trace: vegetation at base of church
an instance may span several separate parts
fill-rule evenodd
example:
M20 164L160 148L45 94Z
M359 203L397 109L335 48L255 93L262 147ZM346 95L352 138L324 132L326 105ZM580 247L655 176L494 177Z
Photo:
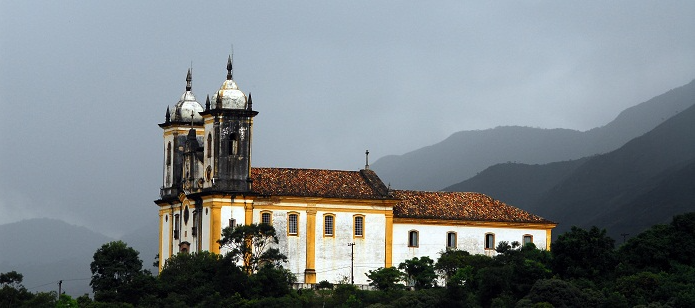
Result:
M255 273L265 265L270 264L277 266L287 261L287 257L281 253L278 249L270 246L278 243L275 228L271 225L262 223L256 224L231 226L225 227L222 231L222 237L218 242L221 248L224 247L231 251L227 254L235 261L243 260L244 271L248 273Z
M168 259L159 276L153 276L137 267L142 262L132 261L133 249L115 242L106 244L95 253L95 264L104 268L95 279L111 284L112 289L95 289L95 301L85 295L74 299L64 294L58 299L56 292L32 293L22 286L22 275L16 272L0 273L0 307L167 307L474 307L695 307L695 212L674 217L669 225L657 225L634 237L616 249L613 241L604 230L573 228L552 244L551 251L538 250L533 244L499 242L495 256L472 255L464 251L450 250L441 252L436 262L427 256L403 261L398 267L380 268L366 274L375 290L362 290L355 286L321 281L315 289L292 290L294 275L274 262L263 263L256 272L247 272L238 262L240 256L231 254L223 256L208 252L178 254ZM103 286L100 282L91 285Z

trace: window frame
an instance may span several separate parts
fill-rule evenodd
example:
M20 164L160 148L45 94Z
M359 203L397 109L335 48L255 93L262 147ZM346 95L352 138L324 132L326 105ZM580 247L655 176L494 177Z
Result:
M287 235L290 236L298 236L299 234L299 220L300 216L298 212L288 212L287 215ZM292 219L291 219L293 216L296 217L295 224L295 229L293 234L291 228Z
M533 240L533 235L529 234L524 234L522 237L522 246L526 245L527 243L526 241L525 243L525 239L527 238L530 238L530 241L528 243L534 243Z
M356 214L354 215L353 216L353 238L364 238L365 236L365 215L360 214ZM358 228L357 220L360 219L361 221L361 225L359 230L361 234L357 234Z
M323 215L323 236L326 237L335 237L336 215L331 213L327 213ZM327 233L328 229L327 228L327 224L326 222L329 217L331 221L330 226L330 234Z
M408 236L407 241L408 247L417 248L419 247L419 231L417 230L409 230L408 232ZM413 233L415 237L414 238L414 244L413 241Z
M485 250L495 250L495 234L491 232L487 232L486 234L485 232L484 243ZM492 243L490 247L488 245L488 237L492 236Z
M457 250L458 238L457 232L453 231L448 231L446 234L446 246L447 250ZM450 236L452 236L453 234L453 245L450 245Z
M273 223L272 211L265 210L260 212L260 223L264 223L264 218L263 220L264 215L268 214L268 225L272 225Z

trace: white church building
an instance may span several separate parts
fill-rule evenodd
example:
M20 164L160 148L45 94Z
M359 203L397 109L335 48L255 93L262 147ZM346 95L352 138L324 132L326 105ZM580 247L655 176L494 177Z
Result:
M450 249L464 250L474 254L495 255L494 247L501 241L526 243L532 242L541 249L549 249L554 223L479 193L390 190L368 166L358 171L261 167L251 166L251 148L253 119L259 113L253 109L252 98L241 91L232 77L232 63L230 58L227 64L227 77L218 91L202 107L191 91L191 73L188 71L186 90L172 109L168 107L162 127L164 140L162 185L159 200L154 201L159 208L159 241L160 271L168 257L181 252L209 251L224 254L218 243L223 228L239 224L266 223L275 226L279 239L279 250L290 259L284 266L296 275L299 283L313 284L325 280L334 283L349 277L354 267L354 284L368 284L365 273L376 268L395 266L409 258L428 256L436 261L440 252Z

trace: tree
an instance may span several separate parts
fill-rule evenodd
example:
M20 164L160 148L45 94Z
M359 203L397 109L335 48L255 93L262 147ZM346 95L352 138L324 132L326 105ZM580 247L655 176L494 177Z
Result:
M0 275L0 283L4 288L4 286L8 286L14 288L18 288L22 286L21 284L23 280L23 276L22 274L15 271L10 271L12 272L2 273Z
M578 278L585 278L594 281L601 279L606 279L615 269L617 262L616 253L614 250L614 240L608 236L605 229L601 230L594 226L589 231L573 226L570 231L560 235L556 241L551 244L551 252L553 256L553 271L565 279Z
M415 289L419 290L431 288L435 283L437 276L434 270L433 260L426 256L421 258L415 257L409 260L406 260L399 264L399 269L405 272L409 280L413 282Z
M103 245L95 252L93 257L94 261L90 265L92 276L90 284L95 294L95 300L100 301L119 301L119 293L124 286L134 280L137 276L142 274L142 262L139 258L139 252L128 246L123 241L115 241Z
M218 242L221 248L224 247L230 249L229 254L236 260L243 260L243 265L244 271L248 274L256 273L260 268L267 264L278 266L287 261L287 257L276 248L271 248L271 245L279 243L275 228L268 224L250 224L225 227L222 231L222 237Z
M387 268L381 267L375 270L370 270L365 274L369 279L369 285L374 287L379 290L386 291L402 289L404 285L397 283L403 279L403 273L396 268L392 267Z
M471 255L467 251L461 250L448 250L443 252L440 252L440 256L435 265L435 270L439 272L448 279L456 273L458 269L462 268L466 266L466 258Z

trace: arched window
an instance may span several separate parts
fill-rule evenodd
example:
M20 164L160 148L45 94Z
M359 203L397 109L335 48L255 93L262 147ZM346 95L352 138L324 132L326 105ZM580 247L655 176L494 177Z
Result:
M211 158L212 148L212 138L210 132L207 137L207 158Z
M353 232L354 237L364 237L364 216L362 215L355 215L353 218L353 226L354 234Z
M268 211L264 211L262 212L261 213L261 223L271 225L272 223L272 212Z
M288 235L290 235L294 236L298 235L298 219L299 215L296 213L289 213L288 216Z
M452 231L451 232L447 232L446 241L446 248L450 250L456 249L457 247L457 233Z
M330 237L334 236L335 224L335 216L332 214L325 214L324 217L324 236Z
M171 165L171 142L169 142L167 146L166 157L166 165L169 166Z
M494 233L486 233L485 236L485 249L488 250L494 250L495 248L495 237Z
M419 232L416 230L410 230L408 234L408 246L411 247L419 247Z
M236 155L238 154L237 149L238 151L238 144L237 146L238 140L238 135L235 133L233 133L229 135L228 144L228 149L229 155Z

